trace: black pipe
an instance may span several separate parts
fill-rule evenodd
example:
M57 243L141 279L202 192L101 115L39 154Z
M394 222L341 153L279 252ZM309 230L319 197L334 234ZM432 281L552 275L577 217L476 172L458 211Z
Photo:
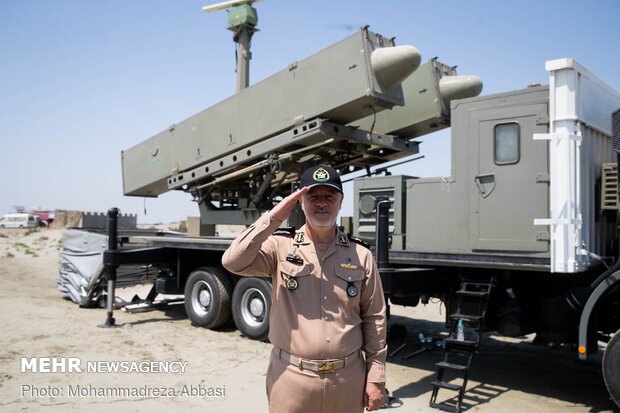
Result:
M108 210L107 220L108 240L108 249L104 255L104 269L108 283L107 292L107 301L106 305L107 309L107 318L105 324L99 327L115 327L115 320L113 316L113 307L115 299L115 286L117 275L117 271L118 265L113 263L114 260L107 259L110 256L118 252L118 216L119 210L116 208L112 208Z
M389 252L388 248L389 236L389 208L391 203L387 197L383 196L379 196L375 198L376 212L376 249L375 247L377 265L379 269L389 267Z

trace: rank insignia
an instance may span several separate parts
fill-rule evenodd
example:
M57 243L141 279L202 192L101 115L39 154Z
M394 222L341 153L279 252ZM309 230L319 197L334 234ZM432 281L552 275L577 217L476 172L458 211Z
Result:
M349 241L346 235L339 235L339 238L340 244L344 244L345 245L349 244Z
M289 290L294 290L298 288L298 283L295 277L291 277L287 282L286 285Z
M300 233L296 233L295 240L295 242L299 243L303 243L304 241L304 232L298 232Z
M346 289L348 297L353 297L357 296L358 292L358 290L354 283L353 282L349 282Z

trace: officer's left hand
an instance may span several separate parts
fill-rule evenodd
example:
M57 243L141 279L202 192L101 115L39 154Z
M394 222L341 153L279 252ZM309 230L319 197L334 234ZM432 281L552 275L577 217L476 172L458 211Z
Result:
M368 411L377 410L382 407L385 402L385 383L374 383L370 382L366 384L364 399L364 406Z

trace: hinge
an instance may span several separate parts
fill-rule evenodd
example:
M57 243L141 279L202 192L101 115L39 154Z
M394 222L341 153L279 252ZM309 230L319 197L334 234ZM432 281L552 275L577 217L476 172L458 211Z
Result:
M536 241L549 241L550 239L550 234L547 232L538 232L536 236Z
M550 182L550 178L549 174L545 173L538 173L536 176L536 183L548 183Z
M548 114L538 114L536 117L536 125L549 125L549 118Z

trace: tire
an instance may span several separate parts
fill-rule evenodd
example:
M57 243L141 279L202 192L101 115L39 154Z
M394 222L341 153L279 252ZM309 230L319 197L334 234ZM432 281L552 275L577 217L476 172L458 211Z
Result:
M616 404L620 407L620 330L618 330L608 343L603 355L602 364L602 372L605 384L609 393Z
M216 267L202 267L193 271L188 278L184 289L185 303L185 307L188 317L193 325L213 329L221 326L230 320L231 314L231 307L232 285L230 278L223 269Z
M245 336L251 339L256 340L263 341L267 339L269 331L269 318L272 302L271 303L272 285L267 279L256 277L244 277L236 285L233 295L233 316L235 324L240 332Z

